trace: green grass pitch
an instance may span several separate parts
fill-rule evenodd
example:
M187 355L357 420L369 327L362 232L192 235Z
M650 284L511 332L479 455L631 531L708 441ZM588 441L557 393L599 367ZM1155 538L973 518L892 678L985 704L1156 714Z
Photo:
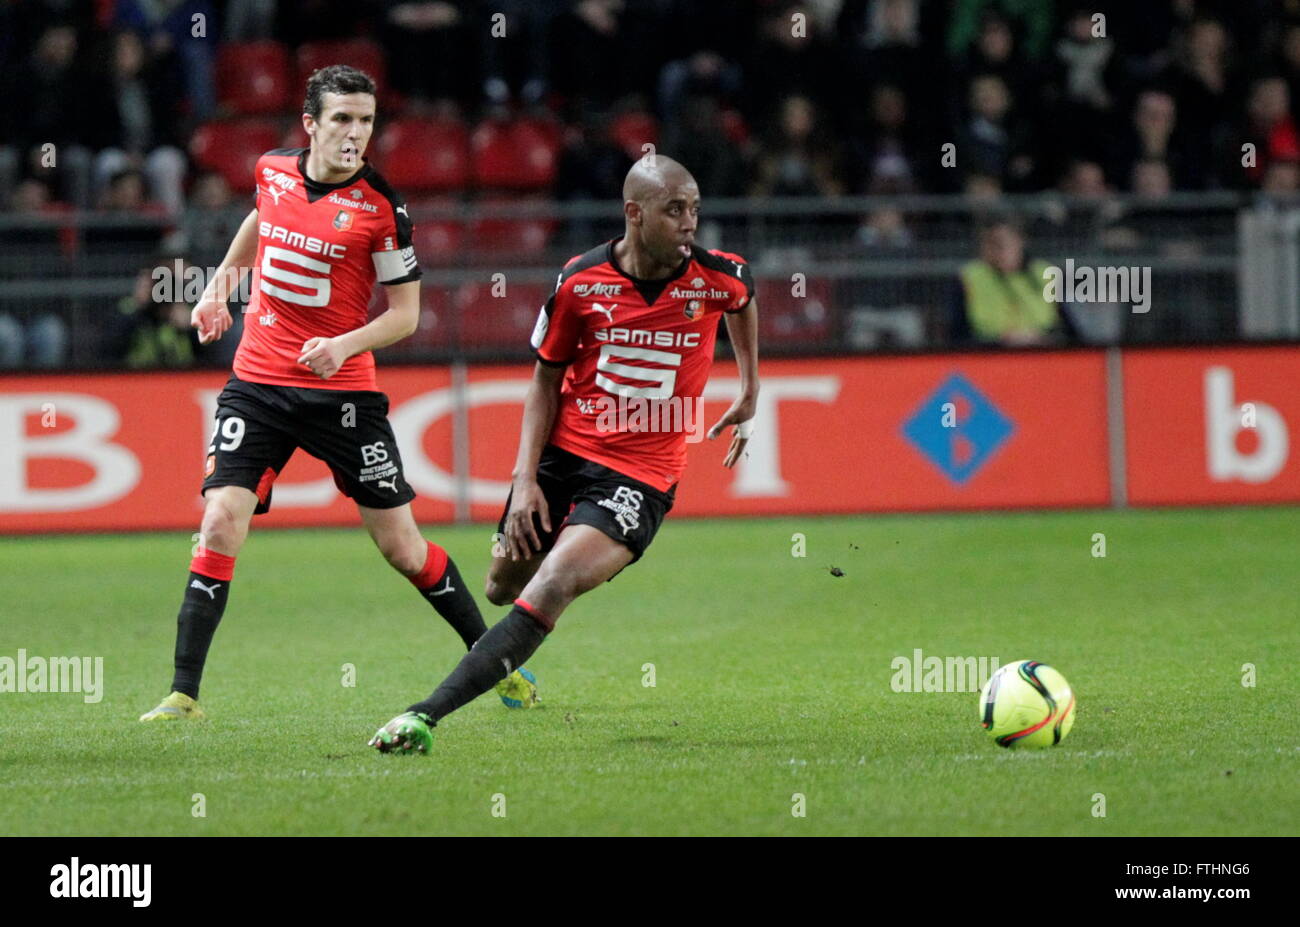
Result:
M643 562L578 601L529 665L540 677L544 708L511 713L491 693L441 723L430 758L382 756L365 746L373 730L437 683L461 656L457 637L375 551L361 529L253 533L241 557L229 607L213 646L201 696L211 720L199 725L138 724L136 718L167 693L177 608L191 543L189 533L0 539L0 656L102 656L103 701L86 705L81 694L0 693L0 834L456 834L1271 835L1300 833L1300 673L1300 521L1294 508L1250 509L668 521ZM893 692L891 661L920 648L925 655L1039 659L1063 671L1079 697L1075 729L1063 744L1041 753L1000 750L977 725L977 693ZM450 549L480 598L492 527L425 530ZM791 556L796 532L806 537L806 557ZM1105 534L1106 557L1093 557L1095 533ZM1244 664L1255 666L1255 686L1242 686ZM343 686L344 663L355 666L355 686Z

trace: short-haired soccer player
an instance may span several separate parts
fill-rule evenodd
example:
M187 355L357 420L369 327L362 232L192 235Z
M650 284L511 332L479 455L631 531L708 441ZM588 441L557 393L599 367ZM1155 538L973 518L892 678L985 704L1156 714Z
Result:
M232 286L251 265L256 267L254 288L232 375L220 395L202 483L205 504L198 553L192 560L179 613L171 693L141 721L200 719L199 685L208 650L227 603L236 561L254 514L269 510L275 480L298 447L329 465L339 489L353 499L372 539L392 567L405 575L470 647L486 630L480 611L445 550L422 537L409 506L416 495L405 479L399 452L387 415L388 397L377 389L372 351L407 337L418 327L420 272L411 242L412 227L404 202L364 157L374 124L376 101L374 80L355 68L338 65L315 71L308 81L302 121L311 147L273 150L260 157L255 168L255 208L242 223L216 276L191 314L203 343L222 337L233 321L226 305ZM535 680L522 668L499 681L498 693L510 708L537 704ZM367 310L375 280L387 287L388 310L367 323Z
M651 153L634 165L623 184L625 234L567 262L531 336L537 362L527 397L511 492L498 530L503 537L487 578L486 595L493 604L514 607L477 642L437 690L380 729L369 743L383 752L427 752L432 745L432 727L448 714L499 683L533 654L572 600L606 582L643 555L672 504L685 461L686 429L633 428L667 406L698 406L711 367L719 317L725 318L740 373L741 393L708 433L712 439L730 425L736 428L723 465L733 467L747 443L758 392L757 314L749 266L739 256L694 245L700 194L691 173L671 158ZM641 404L624 417L607 413Z

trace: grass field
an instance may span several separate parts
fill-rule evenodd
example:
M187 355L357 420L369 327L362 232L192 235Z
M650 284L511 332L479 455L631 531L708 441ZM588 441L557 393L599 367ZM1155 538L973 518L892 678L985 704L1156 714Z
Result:
M460 642L406 582L386 567L361 530L254 533L245 549L205 676L202 700L212 720L200 725L141 725L135 719L167 693L177 607L189 556L190 534L0 539L0 656L103 656L103 701L87 705L80 694L0 693L0 834L808 834L1239 835L1300 833L1300 595L1300 519L1295 508L1201 511L772 519L724 522L669 520L643 562L576 603L530 664L542 683L543 709L512 713L488 695L442 722L431 758L380 756L364 745L377 726L429 691L460 657ZM1064 671L1080 699L1073 734L1051 751L1017 752L997 748L977 724L977 694L893 692L891 661L918 648L926 655L1039 659ZM492 528L427 530L449 549L480 593ZM792 557L793 533L806 535L807 557ZM1107 557L1091 556L1096 532L1105 533ZM1246 663L1256 666L1256 686L1241 685ZM792 815L795 792L805 796L806 817ZM346 663L356 666L355 687L341 685ZM1094 817L1095 793L1104 794L1106 817ZM195 793L203 795L206 817L193 816ZM655 687L643 686L646 663L654 664Z

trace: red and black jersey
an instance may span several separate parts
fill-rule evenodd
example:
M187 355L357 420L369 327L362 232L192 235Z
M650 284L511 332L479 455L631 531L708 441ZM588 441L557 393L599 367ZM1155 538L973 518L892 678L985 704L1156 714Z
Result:
M297 362L304 342L313 337L335 337L366 324L374 281L386 284L410 283L421 276L411 239L412 226L403 201L368 162L346 181L324 185L305 176L307 149L277 149L260 157L255 167L258 246L251 297L241 342L234 360L234 373L243 380L274 385L341 390L376 390L373 357L369 351L349 358L335 375L325 381Z
M571 260L561 273L555 290L541 311L531 341L539 361L551 365L568 365L550 443L665 491L676 483L685 465L686 430L638 427L634 415L608 414L620 404L678 402L698 414L699 402L711 367L720 313L744 310L753 296L753 282L747 263L737 255L692 246L692 254L670 278L640 281L624 272L614 258L615 239Z

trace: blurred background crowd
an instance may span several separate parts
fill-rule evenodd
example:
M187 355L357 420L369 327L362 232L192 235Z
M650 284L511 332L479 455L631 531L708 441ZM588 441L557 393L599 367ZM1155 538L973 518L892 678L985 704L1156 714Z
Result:
M1300 0L1097 0L548 0L0 0L0 88L11 105L0 147L0 239L15 266L0 267L0 364L68 363L68 320L34 296L3 298L3 280L20 278L34 256L62 255L50 273L92 278L108 267L121 274L174 254L200 265L216 265L249 202L252 162L263 150L306 142L299 125L304 79L316 67L341 61L366 69L380 82L379 123L368 155L415 208L422 263L465 266L481 258L542 265L582 249L609 227L561 211L542 216L553 204L617 200L627 166L651 143L694 170L706 198L814 199L802 225L787 213L773 221L786 240L843 260L871 252L944 258L954 237L968 258L978 248L971 215L949 222L905 207L837 208L838 201L941 193L993 204L1008 194L1054 193L1068 203L1124 199L1122 214L1057 212L1052 227L1096 231L1101 248L1149 234L1139 221L1180 190L1285 196L1300 189ZM843 287L831 280L818 317L802 303L790 325L807 336L824 330L841 348L850 326ZM950 293L932 288L922 309L920 346L960 340L961 324L944 324ZM436 319L467 311L459 278L449 277L430 307L440 332L425 347L464 343L463 332ZM1203 251L1216 234L1206 206L1166 222L1157 235ZM101 349L129 359L138 311L128 307L129 324L99 328ZM736 250L783 244L754 238L753 221L739 214L719 231ZM1152 327L1149 338L1225 336L1213 311L1206 325ZM541 218L493 215L492 206L533 204ZM1051 241L1030 219L1014 225L1034 243ZM147 315L164 326L181 314L152 306ZM170 355L160 349L135 353L151 363Z

